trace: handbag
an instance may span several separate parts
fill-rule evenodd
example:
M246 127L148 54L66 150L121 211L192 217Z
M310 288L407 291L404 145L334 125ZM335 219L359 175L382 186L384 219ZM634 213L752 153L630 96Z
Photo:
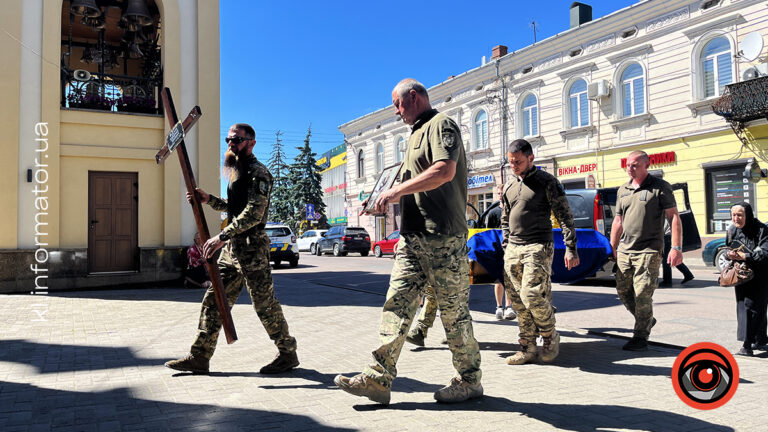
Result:
M748 267L746 263L732 260L723 270L718 278L718 283L720 286L727 287L740 285L746 283L754 278L754 271ZM738 251L742 249L741 245L736 251Z

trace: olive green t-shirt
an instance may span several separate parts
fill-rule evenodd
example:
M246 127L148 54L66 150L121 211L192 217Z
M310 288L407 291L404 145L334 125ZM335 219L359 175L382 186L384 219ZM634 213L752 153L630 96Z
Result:
M466 157L458 125L446 115L432 109L421 115L414 124L404 159L401 177L401 183L417 176L435 163L442 160L451 160L456 162L456 172L454 178L435 189L400 197L401 215L401 233L424 233L448 235L462 235L468 232L466 220L467 180Z
M665 210L676 207L676 201L670 183L649 174L640 186L636 190L630 181L619 188L617 192L617 199L616 214L622 216L623 231L617 251L628 253L663 252L664 244L664 232Z

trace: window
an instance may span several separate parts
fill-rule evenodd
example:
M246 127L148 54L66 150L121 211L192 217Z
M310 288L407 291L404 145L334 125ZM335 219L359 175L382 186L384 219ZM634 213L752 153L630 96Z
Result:
M523 137L538 136L538 105L536 96L533 94L529 94L523 99L522 108L522 119L523 129L522 131Z
M645 111L645 101L644 76L642 67L638 63L633 63L624 70L621 76L621 93L622 117L628 117L644 113Z
M744 163L738 165L705 169L707 217L707 234L724 233L731 224L730 207L735 204L746 201L755 208L756 201L755 192L755 185L743 177Z
M384 152L383 145L380 143L376 145L376 169L379 173L383 170L384 166Z
M493 192L478 195L478 205L477 210L481 215L488 208L489 208L494 201L493 196Z
M485 110L479 110L475 117L475 132L474 149L484 149L488 147L488 127L487 114Z
M358 154L357 161L357 168L358 178L363 178L365 174L364 169L364 151L360 150Z
M405 152L405 142L404 138L401 136L396 139L395 144L394 155L395 153L395 162L398 163L403 161Z
M720 36L713 39L706 44L701 55L702 84L703 90L702 94L705 99L715 97L721 96L724 90L724 86L733 82L732 71L732 59L731 48L728 38Z
M569 95L569 127L573 128L585 126L589 125L589 106L587 96L587 83L582 79L577 79L571 86L568 93Z

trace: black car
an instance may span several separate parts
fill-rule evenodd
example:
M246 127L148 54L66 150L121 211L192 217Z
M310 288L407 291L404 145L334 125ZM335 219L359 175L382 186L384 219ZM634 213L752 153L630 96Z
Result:
M325 253L331 252L336 256L345 256L350 252L357 252L367 257L371 248L370 237L366 230L361 227L334 226L323 235L323 238L318 240L316 250L317 255L320 256Z

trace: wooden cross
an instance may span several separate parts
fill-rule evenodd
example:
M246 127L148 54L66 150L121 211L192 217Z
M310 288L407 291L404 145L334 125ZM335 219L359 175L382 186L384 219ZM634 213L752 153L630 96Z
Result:
M167 136L165 144L155 157L158 164L162 163L173 151L177 150L182 172L187 190L192 196L192 207L199 235L203 243L210 239L210 235L200 200L195 191L197 187L183 138L186 133L192 128L202 114L199 106L195 106L183 122L179 122L169 88L165 87L161 93L161 97L166 115L171 126L171 130ZM220 273L216 262L212 259L205 259L205 263L213 288L217 305L217 309L221 317L227 342L230 344L238 340L221 279Z

